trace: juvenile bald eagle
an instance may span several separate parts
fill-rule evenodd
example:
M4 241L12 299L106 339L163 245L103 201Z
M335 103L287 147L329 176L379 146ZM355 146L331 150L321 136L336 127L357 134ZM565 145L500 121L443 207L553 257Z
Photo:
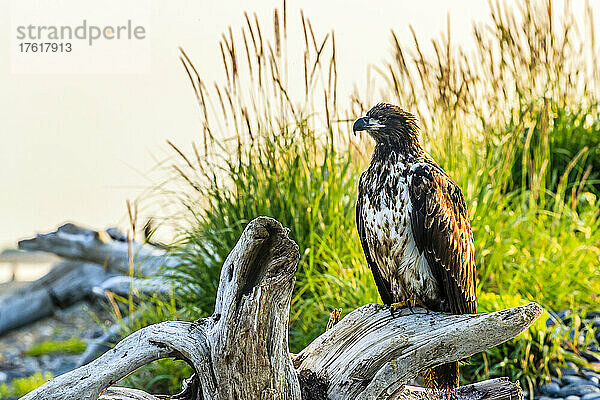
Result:
M353 131L367 131L376 143L370 166L361 176L356 211L357 228L366 258L383 302L396 308L406 306L421 306L429 310L456 314L477 313L476 279L473 238L467 211L461 190L422 147L419 140L419 130L416 117L394 105L379 103L354 123ZM452 389L458 387L458 363L449 363L431 369L424 374L426 386L439 389Z

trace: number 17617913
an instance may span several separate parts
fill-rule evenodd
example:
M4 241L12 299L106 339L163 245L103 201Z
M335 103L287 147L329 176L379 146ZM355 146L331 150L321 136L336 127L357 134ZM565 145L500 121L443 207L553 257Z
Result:
M20 52L25 53L47 53L51 52L55 53L60 52L72 52L72 45L68 42L64 43L48 42L23 42L19 44Z

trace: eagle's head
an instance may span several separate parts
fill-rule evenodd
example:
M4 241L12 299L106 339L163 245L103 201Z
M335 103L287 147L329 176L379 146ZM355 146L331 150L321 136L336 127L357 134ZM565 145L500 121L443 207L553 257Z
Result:
M416 117L410 113L397 106L386 103L379 103L365 114L367 115L356 120L353 126L353 130L355 134L359 131L367 131L374 139L378 143L406 145L419 144L419 130Z

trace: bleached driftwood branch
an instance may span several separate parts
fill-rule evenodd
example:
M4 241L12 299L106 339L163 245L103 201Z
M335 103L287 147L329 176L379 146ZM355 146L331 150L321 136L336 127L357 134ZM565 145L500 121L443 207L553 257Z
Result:
M119 295L127 296L132 286L140 293L155 293L168 294L172 288L168 283L158 277L144 278L156 274L159 267L174 265L181 262L178 258L170 255L164 249L131 241L131 257L135 268L134 277L126 276L129 272L129 245L126 237L114 228L103 231L95 231L66 223L54 232L38 235L34 238L19 242L19 247L24 250L41 251L53 253L66 259L57 265L45 276L0 299L0 335L52 315L57 308L65 308L82 300L94 297L104 297L107 290Z
M122 337L122 327L127 326L130 322L138 319L142 314L146 306L142 306L142 309L121 319L118 323L113 324L99 337L89 341L84 353L82 353L77 362L77 366L82 366L87 364L95 359L100 355L111 349Z
M107 274L103 268L95 263L64 261L59 264L44 277L39 280L43 282L33 282L1 299L0 300L0 335L26 325L53 314L56 308L63 308L82 300L90 295L94 287L100 285L114 274Z
M497 378L464 386L457 388L449 399L446 393L433 393L418 387L406 386L395 398L405 400L516 400L523 398L523 392L519 385L511 382L506 378Z
M475 315L448 315L415 309L415 313L405 310L392 314L387 307L370 304L353 311L312 343L292 360L288 350L287 333L290 302L298 260L298 247L287 237L287 231L275 220L262 217L250 222L222 268L214 315L194 322L165 322L144 328L121 341L116 347L89 364L53 379L22 399L95 399L108 387L132 371L154 360L167 357L176 357L187 361L196 371L187 382L182 393L174 398L182 400L243 399L392 399L403 393L416 399L423 394L403 386L408 380L427 368L446 362L458 360L509 339L528 327L540 314L541 308L535 303L494 313ZM503 399L520 391L514 384L504 387L496 382L480 383L480 388L495 388L494 396L469 397L459 391L454 394L455 399ZM156 399L138 391L115 389L106 392L101 399Z
M107 271L127 275L129 271L129 244L122 234L113 228L106 231L96 231L84 228L69 223L59 227L56 231L45 234L38 234L35 238L23 240L18 243L19 248L23 250L43 251L53 253L66 259L90 262L104 266ZM132 241L131 246L135 276L150 276L156 273L160 266L174 262L179 262L179 260L171 260L166 254L165 250L153 246Z
M405 309L393 315L387 307L373 304L363 306L349 314L331 329L317 338L298 355L296 361L299 371L314 371L328 382L330 399L368 399L387 398L401 389L403 385L423 371L437 365L462 359L504 342L520 333L540 316L541 309L536 303L492 313L472 315L456 315L428 312L417 307L412 311Z

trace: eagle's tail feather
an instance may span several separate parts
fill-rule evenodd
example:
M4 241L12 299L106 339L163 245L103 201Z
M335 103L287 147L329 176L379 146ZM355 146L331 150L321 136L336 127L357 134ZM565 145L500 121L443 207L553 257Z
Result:
M432 389L451 390L456 389L459 384L459 369L458 362L453 362L451 363L443 364L425 371L423 375L425 386Z

